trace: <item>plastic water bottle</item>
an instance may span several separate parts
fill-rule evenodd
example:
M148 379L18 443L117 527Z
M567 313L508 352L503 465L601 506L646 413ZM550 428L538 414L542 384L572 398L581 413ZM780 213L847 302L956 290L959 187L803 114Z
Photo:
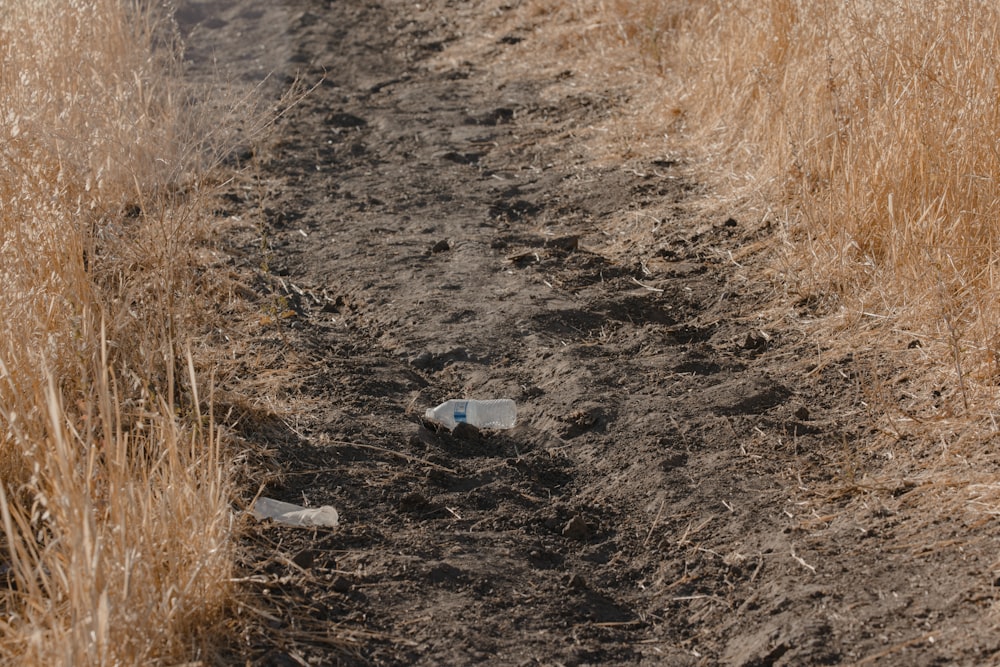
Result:
M514 401L510 399L486 400L463 400L451 399L437 406L426 410L425 417L435 421L450 429L454 428L458 423L467 423L478 428L499 429L508 429L514 427L516 420L516 406Z

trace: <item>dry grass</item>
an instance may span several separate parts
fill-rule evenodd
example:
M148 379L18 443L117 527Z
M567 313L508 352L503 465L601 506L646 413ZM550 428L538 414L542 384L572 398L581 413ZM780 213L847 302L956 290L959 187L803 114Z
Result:
M230 597L229 490L211 414L203 414L185 337L198 328L197 289L198 243L204 233L198 177L203 147L186 97L171 76L178 55L169 23L145 3L120 0L12 0L0 12L0 174L0 310L0 512L4 542L0 654L6 663L29 665L148 664L196 659Z
M994 296L1000 209L1000 154L994 146L1000 126L994 61L999 54L1000 12L991 4L974 0L952 3L869 2L827 3L787 0L758 3L649 3L635 0L608 9L628 23L663 25L649 47L668 66L677 100L695 141L703 144L736 183L756 190L776 208L793 212L799 273L812 290L833 290L852 311L882 317L926 345L937 346L937 363L947 365L959 390L967 377L992 386L997 378L998 307Z
M622 155L657 156L681 146L703 166L698 177L709 181L726 206L756 220L771 219L786 231L774 240L787 244L779 278L795 300L840 304L801 324L828 338L836 334L853 346L880 348L885 365L878 373L885 387L887 430L930 431L952 443L978 441L995 430L993 403L1000 374L1000 304L997 300L997 248L1000 235L1000 152L995 148L1000 127L1000 83L993 64L1000 55L1000 9L980 0L942 3L788 0L767 1L535 0L528 11L547 17L547 40L574 51L576 70L627 80L634 86L618 148Z
M927 538L942 521L953 528L961 515L975 531L1000 508L995 454L997 385L1000 381L1000 307L996 271L1000 212L999 81L993 64L1000 49L1000 9L974 0L953 3L871 2L823 3L812 0L707 0L530 0L481 42L487 47L512 29L533 31L535 38L504 49L497 57L509 70L548 68L552 83L539 93L542 100L593 91L624 101L611 117L564 128L589 150L589 161L648 172L653 161L676 157L694 181L705 184L707 196L687 205L691 214L710 221L733 216L749 229L770 228L774 233L734 256L756 280L763 269L772 280L774 299L757 313L765 328L796 329L816 346L815 357L800 360L804 382L851 355L857 376L843 386L855 403L836 418L862 427L870 435L835 448L831 484L811 490L813 503L829 492L861 497L859 489L894 489L904 480L922 491L910 501ZM607 222L608 250L632 262L663 241L662 210L654 208Z

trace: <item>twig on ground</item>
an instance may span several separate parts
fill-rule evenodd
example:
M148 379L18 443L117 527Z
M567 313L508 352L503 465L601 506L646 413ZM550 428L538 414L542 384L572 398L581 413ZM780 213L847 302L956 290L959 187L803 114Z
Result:
M633 277L631 281L641 287L652 292L663 293L664 291L663 289L657 288L643 283Z
M797 555L793 549L791 553L792 558L797 561L800 565L814 573L816 573L816 568L808 563L803 559Z
M659 522L663 508L665 503L665 499L662 499L657 513L647 535L642 544L643 547L645 547Z

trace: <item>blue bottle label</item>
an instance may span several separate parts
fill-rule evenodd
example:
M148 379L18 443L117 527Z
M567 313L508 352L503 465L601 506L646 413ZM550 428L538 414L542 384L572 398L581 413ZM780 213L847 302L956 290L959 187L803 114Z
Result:
M454 409L454 422L463 423L467 422L467 411L468 401L456 401Z

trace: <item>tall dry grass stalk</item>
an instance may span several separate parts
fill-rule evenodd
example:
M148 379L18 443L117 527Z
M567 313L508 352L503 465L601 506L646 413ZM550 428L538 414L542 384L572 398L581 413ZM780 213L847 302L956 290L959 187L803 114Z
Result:
M184 355L185 336L199 324L194 301L198 243L205 230L199 215L197 121L172 73L179 60L169 23L148 3L124 0L0 0L0 313L0 517L3 539L0 564L0 656L11 665L150 664L193 659L228 598L231 561L228 490L211 415L202 413L190 357Z
M925 360L933 360L962 397L951 405L957 412L974 405L981 416L992 411L993 387L1000 376L1000 312L997 253L1000 236L1000 80L995 63L1000 59L1000 8L985 0L930 2L851 0L835 3L812 0L672 0L580 0L535 3L574 11L588 50L617 64L629 63L668 82L660 106L678 110L673 126L659 131L686 134L690 149L702 153L723 186L790 214L797 278L803 291L837 293L855 320L874 317L902 343L920 340Z

